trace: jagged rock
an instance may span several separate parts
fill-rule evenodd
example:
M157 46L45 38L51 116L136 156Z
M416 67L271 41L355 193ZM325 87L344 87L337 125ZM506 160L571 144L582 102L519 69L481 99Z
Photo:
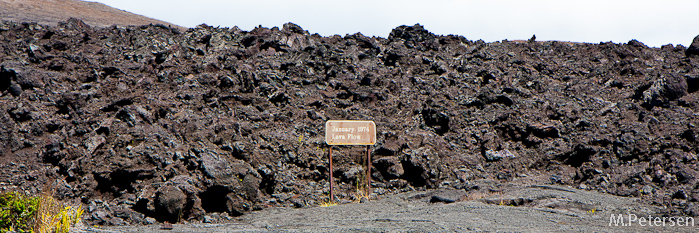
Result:
M699 104L694 46L686 50L681 46L647 47L642 42L589 44L549 41L471 41L459 35L438 36L419 25L396 27L387 38L354 35L322 37L289 22L281 29L259 27L251 31L202 25L182 33L160 25L97 28L72 20L57 26L0 22L0 126L0 158L26 167L0 163L0 181L31 191L58 178L61 197L89 203L99 198L141 214L128 213L103 204L92 204L88 224L119 224L158 220L175 221L175 211L180 219L198 221L209 215L222 222L229 215L238 215L267 206L312 206L324 200L329 178L328 147L323 140L325 119L375 120L377 127L377 143L373 149L371 179L381 193L447 187L463 189L484 178L508 182L524 176L536 183L557 183L622 195L641 195L641 186L654 187L640 201L661 204L679 190L686 190L687 202L665 206L679 212L696 202L696 153ZM365 147L337 147L333 163L337 198L348 198L358 177L364 176Z
M359 177L364 177L365 171L362 166L353 166L346 170L342 173L343 177L343 181L344 180L347 182L355 182L361 178Z
M230 191L234 191L241 186L242 179L250 174L255 177L256 172L248 163L234 162L230 161L219 155L215 155L213 151L207 151L201 154L201 159L199 163L205 174L213 180L213 184L219 186L224 187Z
M9 91L14 97L19 96L22 92L22 88L19 84L15 83L14 83L9 87Z
M373 165L376 169L380 171L382 175L385 180L389 180L398 178L404 175L404 170L402 165L398 157L394 156L390 156L388 157L384 157L374 161Z
M156 191L155 211L157 215L156 218L161 221L177 222L182 219L183 211L185 207L186 201L186 196L183 191L176 187L172 186L166 186L159 188L157 192Z
M239 216L247 212L248 208L246 208L247 206L245 202L241 197L234 193L228 193L230 194L226 195L225 202L226 212L234 216Z
M685 52L686 56L697 55L699 55L699 36L696 36L693 40L689 47L687 48Z
M430 33L429 31L425 30L423 26L419 24L415 24L414 26L400 26L392 30L388 37L389 40L394 41L398 40L398 39L406 41L422 42L431 39L435 37L434 34Z
M15 77L17 76L15 71L10 69L11 70L6 70L4 66L0 68L0 92L8 89L12 84L12 81L17 78Z
M675 100L687 94L688 87L686 79L673 74L664 76L655 81L647 90L643 92L643 97L644 103L648 106L667 106L669 103L669 101Z
M130 209L120 209L115 211L115 217L121 218L128 222L138 223L139 224L149 224L147 220L145 219L145 215L141 213L134 211Z
M437 202L448 203L452 203L460 201L466 196L466 192L463 190L440 190L434 192L430 194L430 202L434 203Z
M424 120L426 125L430 127L434 128L436 133L442 135L449 131L449 125L450 117L445 114L434 109L426 109L421 111Z
M486 161L491 162L499 161L504 158L515 158L516 156L508 150L506 149L495 151L491 149L490 149L486 151L485 150L485 155Z
M106 142L105 138L101 135L94 135L94 136L88 139L84 144L89 154L94 154L95 150L99 148L101 146Z
M283 25L282 32L292 33L301 34L309 34L308 31L307 31L303 29L299 25L292 23L288 22L290 23L286 23Z

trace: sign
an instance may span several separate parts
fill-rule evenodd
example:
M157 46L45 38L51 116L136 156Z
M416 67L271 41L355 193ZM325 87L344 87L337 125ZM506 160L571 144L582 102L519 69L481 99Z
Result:
M330 201L334 202L333 181L332 145L366 145L367 151L367 158L366 193L368 197L371 197L371 156L370 145L374 145L376 142L376 124L372 121L346 120L331 120L326 122L326 136L325 134L326 143L330 146L328 152L329 161L330 197Z
M373 121L343 120L331 120L326 122L326 132L325 137L327 145L374 145L376 142L376 127Z

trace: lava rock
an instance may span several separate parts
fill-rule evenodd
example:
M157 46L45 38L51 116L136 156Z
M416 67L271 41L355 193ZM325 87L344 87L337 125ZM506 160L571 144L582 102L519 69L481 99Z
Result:
M22 93L22 89L20 85L16 83L13 83L9 88L9 92L14 96L16 97L20 95Z
M178 222L182 217L183 212L187 199L185 193L177 187L169 186L165 186L158 189L156 193L155 210L157 215L156 218L160 221Z
M374 161L372 165L378 170L380 171L382 175L385 180L389 180L398 178L404 175L405 172L399 158L395 156L391 156L387 157L384 157Z
M423 26L419 24L415 24L414 26L400 26L392 30L388 37L389 41L394 41L401 40L413 42L422 42L435 37L435 35L426 30L425 30Z
M213 180L213 184L219 186L227 188L230 191L234 191L241 186L242 181L240 177L246 177L249 173L254 177L260 177L257 173L249 164L240 162L231 162L224 158L226 157L215 156L212 151L207 151L202 153L199 163L205 174Z
M148 223L145 218L145 215L143 214L130 209L119 209L115 211L115 217L121 218L128 222L143 224L148 224Z
M364 170L362 166L353 166L346 170L342 173L343 181L348 182L355 182L360 179L359 178L364 176Z
M450 117L445 114L434 109L426 109L421 111L421 113L426 125L433 128L437 134L442 135L449 131L449 125Z
M699 107L695 45L686 50L681 46L647 47L642 42L589 44L551 41L503 41L491 43L471 41L461 36L436 36L419 25L397 27L385 38L355 35L322 37L291 23L280 29L259 27L251 31L202 25L182 33L159 25L95 28L73 20L55 27L28 23L1 22L0 72L0 151L3 161L20 161L27 166L0 165L0 182L31 191L56 178L61 199L81 198L85 203L104 199L91 206L87 224L135 224L141 221L176 221L172 201L185 206L179 219L202 220L203 216L238 215L267 206L310 206L323 200L329 173L322 121L329 119L369 119L377 122L377 141L371 174L378 192L394 192L450 186L461 190L480 180L497 178L504 183L525 175L535 183L557 183L622 195L638 195L646 184L654 188L640 200L649 204L668 203L664 199L682 189L689 196L663 208L679 213L698 198L696 161L697 131ZM365 163L363 148L344 149L334 162L335 176L342 179L336 188L338 198L348 197L357 178L367 173L357 168ZM116 211L127 207L147 217Z
M234 193L229 193L226 197L225 202L226 212L232 215L233 216L239 216L244 214L248 210L246 202L241 197Z
M466 196L466 192L463 190L440 190L434 192L430 194L430 202L433 203L439 202L446 203L452 203L460 201Z
M695 55L699 55L699 35L695 37L689 47L686 49L685 54L687 56Z
M12 85L12 80L16 79L17 75L15 71L11 69L10 70L6 70L4 66L0 68L0 92L6 90Z
M514 158L516 157L513 153L506 149L501 150L497 151L491 149L486 151L485 152L485 156L486 161L491 162L499 161L500 160L504 158Z
M214 218L208 215L205 215L203 218L202 222L205 223L214 223L215 219L214 221Z
M673 74L671 75L664 76L654 82L651 87L647 90L643 92L643 96L644 104L651 107L654 106L667 106L669 103L669 101L675 100L687 94L688 87L686 79Z

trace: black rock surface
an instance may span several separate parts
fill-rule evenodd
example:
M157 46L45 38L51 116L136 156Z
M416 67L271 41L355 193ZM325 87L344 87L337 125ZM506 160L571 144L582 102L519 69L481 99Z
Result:
M338 119L375 120L377 127L377 143L372 149L374 193L381 194L440 188L461 190L477 179L505 183L528 178L539 184L556 183L619 195L640 197L643 202L663 206L672 214L695 215L699 192L697 160L699 113L699 57L681 45L650 48L635 40L625 44L606 43L596 44L545 41L506 41L487 43L452 35L434 35L419 25L398 27L386 38L355 35L322 37L290 23L280 29L259 27L251 31L202 25L184 32L159 25L98 28L73 20L55 27L24 23L1 22L0 39L0 178L4 190L25 190L33 194L51 188L59 198L84 203L88 223L115 224L207 219L239 215L271 206L314 206L328 199L328 147L324 142L324 121ZM357 186L365 159L365 147L335 146L334 153L335 194L342 200L351 200Z

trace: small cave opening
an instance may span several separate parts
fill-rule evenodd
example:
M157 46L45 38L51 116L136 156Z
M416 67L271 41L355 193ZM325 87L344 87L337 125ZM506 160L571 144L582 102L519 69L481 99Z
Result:
M145 198L142 198L136 202L133 208L133 210L141 213L145 215L151 217L155 215L156 214L152 211L148 209L149 199Z
M270 195L274 193L274 188L276 184L276 182L274 178L274 174L268 174L260 173L262 177L262 179L260 183L259 190L260 190Z
M423 177L424 170L422 167L414 165L410 161L402 160L401 163L404 169L404 173L402 177L405 180L409 182L412 186L417 187L421 187L425 186L427 182L424 176Z
M450 119L447 115L434 109L426 109L421 111L422 116L426 125L433 128L438 135L443 135L449 131L449 123Z
M587 146L579 145L575 147L574 151L570 152L571 153L567 155L567 158L564 163L574 167L579 167L585 162L591 161L590 160L591 156L592 156L596 153L595 149Z
M392 150L382 146L378 148L374 151L374 156L378 157L393 156L395 152Z
M152 174L142 174L139 172L135 172L123 170L118 170L110 173L108 176L100 175L95 175L95 178L98 183L97 190L104 192L118 193L124 190L128 190L129 192L133 192L135 188L131 185L138 179L143 179L152 178Z
M202 201L202 207L205 211L209 213L216 212L226 212L227 210L225 203L226 203L226 196L231 192L226 187L220 186L212 186L208 188L200 194L200 198Z

